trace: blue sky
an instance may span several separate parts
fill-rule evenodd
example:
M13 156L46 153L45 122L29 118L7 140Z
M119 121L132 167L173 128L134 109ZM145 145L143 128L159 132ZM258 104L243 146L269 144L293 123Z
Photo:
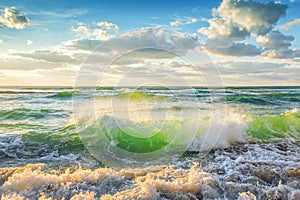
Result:
M123 1L109 0L105 1L77 0L46 0L42 1L32 0L3 0L0 5L0 85L75 85L83 67L93 65L93 70L100 71L108 64L103 60L112 59L114 55L126 54L125 62L113 63L100 82L105 85L114 85L131 70L140 72L131 74L131 79L140 79L147 82L156 72L162 80L165 75L179 73L193 85L200 85L204 83L202 79L210 79L209 75L217 71L223 85L300 85L300 36L300 0L270 1L222 0L203 1L197 0L173 1L169 0L139 1ZM176 48L175 53L181 54L181 60L175 56L161 56L161 51L141 51L129 56L124 52L142 46L172 51ZM209 56L210 62L200 63L200 58L196 61L190 56L192 51L197 52L200 48ZM198 64L202 80L197 82L199 74L188 65L186 58L194 60L191 64ZM92 65L91 57L95 56L95 48L99 45L110 47L96 50L101 55ZM175 78L168 84L179 84L174 76L165 76L169 79ZM171 38L171 43L165 38Z

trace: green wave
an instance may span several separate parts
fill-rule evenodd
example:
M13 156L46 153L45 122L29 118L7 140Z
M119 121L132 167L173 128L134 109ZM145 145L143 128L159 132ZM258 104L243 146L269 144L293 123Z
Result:
M141 123L136 123L132 122L125 126L122 123L121 127L117 124L116 119L107 117L107 118L103 120L110 120L115 122L113 127L108 128L104 121L101 121L100 126L103 127L102 131L110 141L116 144L120 148L127 151L137 153L146 153L155 151L160 149L168 145L174 136L174 131L178 130L178 126L180 126L180 121L169 121L165 122L164 126L160 129L155 126L151 126L152 125L149 121ZM149 124L151 127L145 129Z
M161 130L154 126L147 129L145 127L149 126L151 122L136 123L124 121L119 121L119 123L128 123L128 126L119 126L116 118L108 117L106 116L101 119L96 129L94 129L95 126L88 127L78 134L75 125L69 125L59 129L51 133L44 132L32 131L22 135L22 140L32 142L39 144L47 144L51 148L74 152L85 150L85 147L81 139L84 134L85 142L87 138L92 142L96 141L100 138L105 137L111 144L115 143L117 147L130 152L139 153L145 153L158 150L169 144L181 123L180 121L168 121Z
M73 94L74 95L76 94L74 92L62 91L64 92L60 92L53 95L48 96L48 98L58 98L63 99L68 98L72 98Z
M101 145L104 140L109 142L112 145L129 152L138 153L146 153L156 151L161 149L168 145L178 149L184 147L186 138L183 133L181 134L183 138L176 138L174 142L174 138L179 131L183 131L184 122L179 120L167 120L162 123L164 124L149 121L139 122L135 122L127 120L123 120L116 118L108 116L103 116L100 120L98 124L87 128L80 133L81 136L85 144L90 145Z
M3 120L14 120L33 119L40 119L45 118L52 114L56 114L59 110L49 109L45 109L37 110L26 108L15 108L17 109L7 110L0 110L0 119Z
M247 129L247 133L250 137L264 141L266 141L273 138L293 138L300 141L300 114L295 112L290 111L292 112L288 112L278 115L255 116L254 115L252 120L249 124L249 128Z
M0 123L0 128L15 129L23 129L21 130L28 129L46 129L49 127L45 127L42 125L37 124L23 123Z
M59 149L69 151L81 151L85 149L85 148L77 132L76 131L76 126L74 125L69 125L55 131L54 133L43 132L43 133L39 132L35 132L31 131L27 133L22 135L22 140L27 141L43 144L46 144L51 148Z
M116 97L128 100L128 101L133 102L148 100L154 100L152 101L159 100L163 100L169 97L167 97L167 96L151 94L148 94L136 92L125 92L127 93L122 93L117 95Z
M162 123L149 121L137 122L117 118L109 116L104 116L94 124L85 128L78 133L75 125L69 125L50 132L32 131L22 135L23 140L39 143L45 143L54 148L69 151L81 151L85 149L85 145L112 145L129 152L138 153L145 153L157 151L165 147L177 149L186 149L186 137L190 137L193 129L189 127L194 125L181 120L167 120ZM252 116L252 120L248 122L248 128L246 132L250 140L258 140L267 142L272 139L281 138L292 138L300 142L300 114L292 111L278 115ZM203 131L201 128L202 124L193 139L199 140ZM108 150L104 148L103 150Z
M244 103L258 105L268 105L273 104L273 103L265 99L260 96L245 94L241 95L237 95L227 96L225 97L225 101L230 102Z
M241 94L229 95L223 98L222 100L229 102L244 103L256 105L272 105L281 104L283 103L279 101L282 101L287 102L285 101L292 102L300 102L300 99L298 98L300 95L299 93L276 92L275 92L270 92L272 93L266 93L257 95L251 94Z

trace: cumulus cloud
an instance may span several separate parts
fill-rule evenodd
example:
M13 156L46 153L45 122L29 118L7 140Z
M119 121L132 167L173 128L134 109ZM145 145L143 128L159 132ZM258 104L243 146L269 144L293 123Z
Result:
M196 18L187 18L189 17L182 19L178 19L170 22L170 25L173 26L177 26L191 24L198 22L198 19Z
M193 49L196 45L197 44L196 41L198 40L197 35L193 35L181 33L178 32L171 35L171 40L177 47L178 48L184 50L188 50Z
M258 2L253 0L223 0L218 8L213 9L212 13L214 17L208 20L209 26L200 28L198 32L208 37L204 47L212 52L220 55L233 56L255 56L262 53L261 47L264 51L268 49L283 48L288 49L291 45L291 43L294 39L294 37L289 35L284 35L278 31L274 31L273 27L277 24L278 20L286 14L287 6L280 3L269 2L267 3ZM249 37L255 37L257 42L261 46L259 47L252 44L247 44L244 42Z
M113 37L106 41L99 41L99 45L92 49L90 51L88 58L84 60L83 67L78 82L79 85L93 85L99 80L99 76L104 77L106 83L109 78L111 84L118 84L118 80L126 74L126 78L130 78L129 83L138 83L137 81L145 82L146 81L155 80L151 77L159 78L163 76L162 80L167 80L175 84L180 82L174 81L169 71L166 71L164 66L159 64L157 66L157 70L154 70L155 62L168 61L174 59L180 59L180 55L183 56L188 54L191 50L195 49L197 42L197 37L194 35L185 34L176 32L170 32L160 27L158 28L144 28L137 30L131 31L121 34L117 37ZM96 44L94 40L92 41L86 40L75 40L64 44L64 48L74 51L76 47L83 48L87 51L87 47L92 47ZM195 57L194 59L203 61L202 57ZM109 71L106 70L107 66L114 69ZM103 70L105 75L100 75ZM132 73L135 76L131 77ZM169 76L169 79L164 78Z
M246 37L250 35L250 33L244 28L234 25L229 21L225 21L224 19L218 18L214 18L207 21L211 25L208 27L204 27L199 29L198 32L202 34L207 36L210 43L212 43L217 46L224 46L232 44L233 41L240 41L245 40Z
M3 44L3 40L0 39L0 44Z
M114 29L115 30L119 30L119 29L118 25L105 21L102 21L97 23L98 26L108 30Z
M111 38L112 36L110 33L113 31L118 31L119 29L119 27L115 24L105 21L100 21L102 22L98 22L96 27L86 25L82 23L80 23L75 27L71 27L71 30L79 34L79 36L83 37L84 38L89 38L89 39L93 38L93 39L105 41Z
M300 57L300 50L298 49L270 49L272 50L267 50L262 53L262 56L269 58L285 59L289 59L298 58Z
M252 33L261 34L265 34L269 32L282 16L285 16L287 7L287 5L271 2L265 3L257 2L252 0L246 1L248 0L224 0L218 8L214 10L214 14L219 16L226 21L229 21L247 30Z
M3 8L5 9L1 12L0 21L0 27L5 27L19 29L23 29L29 24L29 20L26 15L25 13L19 12L17 8L13 7L8 7L10 8Z
M71 27L71 30L78 33L81 37L91 38L95 38L97 40L104 40L102 41L108 40L111 36L107 31L99 28L93 27L79 23L77 27Z
M155 48L168 50L173 52L180 53L189 49L193 49L197 41L197 37L194 35L185 34L181 33L175 33L171 34L162 28L143 28L141 29L127 32L122 34L118 37L114 37L104 42L99 41L95 40L87 40L89 39L81 40L74 40L70 42L64 43L65 48L78 48L84 50L88 50L100 51L106 53L110 51L120 52L124 52L135 49L140 48ZM99 45L99 48L93 49ZM180 48L174 48L178 46Z
M290 30L291 27L295 26L300 25L300 18L296 18L298 19L294 19L293 21L287 23L280 26L279 28L286 31Z
M278 31L272 31L266 35L257 37L256 40L261 46L271 49L282 49L280 48L286 49L290 47L291 45L291 43L294 39L294 37L290 35L285 35L281 33Z
M102 41L93 39L80 39L63 42L59 47L64 50L73 52L84 51L73 56L74 57L89 57L86 61L94 64L106 63L116 55L126 54L126 58L120 59L114 63L119 65L143 61L145 59L169 59L175 57L179 54L181 55L185 53L189 50L194 49L197 43L197 35L193 35L176 32L172 33L168 32L162 28L143 28L141 29L127 32L122 34L117 37L113 37L106 41ZM135 52L131 54L127 53L133 51Z
M267 58L284 59L292 59L299 58L300 56L300 50L298 49L288 49L290 48L292 44L291 43L294 39L294 37L290 35L285 35L281 33L278 31L272 31L266 35L257 37L257 42L263 47L263 51L261 55L262 56Z
M71 27L71 30L75 32L82 33L86 35L90 34L90 32L92 29L92 27L85 25L81 23L79 23L77 27Z
M113 56L126 54L126 58L120 59L113 64L119 65L138 62L142 62L146 59L170 59L177 56L179 54L181 55L185 53L189 50L194 49L197 43L197 36L186 34L175 32L177 33L170 33L161 28L144 28L124 33L116 37L111 38L106 41L86 38L67 41L62 43L51 50L38 50L27 52L17 52L11 53L11 55L40 61L65 64L75 64L79 65L84 62L92 64L100 64L107 63ZM79 27L79 29L85 30L85 27ZM131 54L127 53L133 51L135 52ZM136 49L140 49L137 52Z

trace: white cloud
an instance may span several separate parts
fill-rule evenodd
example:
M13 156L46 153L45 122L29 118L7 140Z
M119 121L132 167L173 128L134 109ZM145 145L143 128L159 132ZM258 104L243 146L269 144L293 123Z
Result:
M240 41L245 40L246 36L250 36L250 33L243 28L234 25L229 22L224 20L220 18L215 18L208 20L208 21L210 25L209 27L204 27L199 29L198 32L202 34L207 36L210 43L213 43L214 45L221 46L226 46L231 45L233 41Z
M107 40L111 38L111 36L107 31L100 29L94 29L91 35L96 37L94 38L97 40L103 40L103 41Z
M192 24L198 22L198 19L194 18L192 18L186 22L188 23L186 24Z
M27 40L26 43L28 45L32 45L33 43L33 41L29 40Z
M11 7L9 8L3 8L5 9L1 12L0 21L0 27L5 27L19 29L23 29L29 24L29 20L26 15L25 13L20 13L15 7Z
M290 35L285 35L281 33L278 31L271 31L271 32L264 36L260 36L256 39L258 43L262 46L264 50L261 55L262 56L267 58L276 59L292 59L299 58L300 56L300 50L298 49L289 49L291 45L291 43L294 39L294 37Z
M272 31L266 35L257 37L256 40L261 46L271 49L288 49L291 45L291 43L294 39L294 37L290 35L285 35L281 33L278 31Z
M3 44L3 40L1 38L0 40L0 44Z
M183 24L183 22L179 20L174 20L176 21L171 21L170 24L172 26L178 26Z
M90 32L92 29L92 27L85 25L81 23L79 23L77 27L71 27L71 30L75 32L82 33L86 35L90 34Z
M178 49L184 50L188 50L193 49L196 45L197 44L196 41L198 40L197 35L193 35L181 33L178 32L171 35L171 41L176 45Z
M68 64L73 63L76 61L69 55L65 54L65 52L61 51L62 52L57 51L43 50L34 50L36 51L26 52L19 52L11 53L11 55L16 56L20 56L25 58L29 58L35 60L48 62L53 63L64 63Z
M0 68L4 70L18 70L15 74L24 69L35 70L36 75L41 74L41 78L35 80L51 81L48 77L53 78L54 84L59 83L64 83L62 79L67 77L70 80L75 80L75 72L81 65L87 68L79 73L86 73L83 78L99 80L99 72L103 66L107 67L107 63L111 63L112 68L105 72L103 81L111 81L112 84L117 84L120 79L125 74L128 79L129 83L140 83L151 80L165 80L170 84L181 84L179 77L186 78L196 84L200 83L199 76L191 66L186 63L180 63L178 55L183 55L196 48L197 40L196 35L192 35L180 33L168 32L162 28L143 28L138 30L127 32L104 41L89 38L66 41L62 43L58 46L47 50L38 50L27 52L16 52L12 54L8 65L4 64L7 58L0 59ZM280 80L282 85L285 81L297 76L296 68L291 69L287 67L291 60L283 60L277 63L247 62L219 62L221 75L226 85L231 85L242 84L246 85L261 84L266 84L273 80ZM206 44L205 48L216 54L231 56L255 56L261 54L261 49L253 45L241 42L237 43L234 40L230 45L221 47ZM293 57L300 55L299 50L282 49L281 51L271 51L274 49L268 49L263 52L263 56L268 58ZM212 68L215 66L211 65L205 65L202 72L207 75L213 72ZM275 34L277 38L282 38L289 37L271 32L267 37ZM280 43L272 43L273 47ZM230 36L235 35L233 30ZM112 58L118 58L112 62ZM122 55L121 57L113 57L115 56ZM176 76L176 73L183 76Z
M204 45L207 50L220 55L233 56L256 56L263 52L260 47L257 47L253 44L246 44L245 41L248 37L252 37L256 38L257 43L261 46L264 51L271 49L287 49L291 46L291 42L295 39L290 35L284 35L278 31L274 31L273 28L281 17L285 15L287 6L280 3L269 2L267 3L258 2L253 0L223 0L218 8L213 9L213 18L208 20L209 26L200 28L198 32L208 37ZM287 51L281 51L277 53L271 52L273 53L265 53L261 55L269 57L275 54L274 58L282 58L282 56L287 55ZM289 52L293 52L292 55L297 56L295 51L290 50ZM290 54L287 58L291 58Z
M252 1L240 0L224 0L218 8L214 10L214 14L219 16L226 21L229 21L247 30L252 33L261 34L265 34L269 32L282 16L284 16L286 12L287 6L282 4L271 2L266 3L262 3L251 0Z
M101 65L110 63L116 55L125 55L120 58L116 57L117 60L112 64L117 65L126 65L138 63L142 63L146 60L153 59L165 60L175 58L178 54L183 55L189 50L194 49L197 42L197 35L192 35L180 33L171 33L166 31L162 28L143 28L138 30L127 32L116 37L111 38L107 41L103 41L92 39L84 39L72 40L65 42L60 45L59 49L64 49L64 52L68 52L77 62L79 64L85 63L91 65Z
M290 59L299 58L300 56L300 50L298 49L270 49L272 50L267 50L262 53L262 56L269 58L286 59Z
M92 38L97 40L101 40L103 41L108 40L112 35L107 31L116 31L119 29L117 25L111 23L105 22L99 22L97 23L98 27L94 27L82 24L83 23L79 23L77 27L71 27L71 30L75 32L79 33L80 36L86 38Z
M286 31L290 30L291 27L295 26L300 25L300 18L296 18L298 19L294 19L293 21L287 23L280 26L279 28Z
M170 33L161 28L143 28L138 30L132 31L119 35L119 37L113 37L104 42L105 41L94 39L80 39L67 41L54 48L41 50L36 50L28 52L14 52L9 55L18 56L29 59L52 63L59 63L67 65L69 64L80 65L84 62L92 64L96 64L107 63L114 55L127 54L126 58L120 59L113 64L119 65L143 61L145 59L168 59L178 56L174 54L179 54L181 55L194 48L197 41L197 35L192 35L180 33ZM136 51L132 54L127 53L140 48L142 50ZM80 26L79 30L85 30L85 26ZM174 52L172 53L166 53L168 52Z
M177 33L171 34L162 28L143 28L141 29L127 32L116 37L111 38L104 42L99 41L86 39L84 40L75 40L68 42L64 44L66 48L71 48L73 49L78 48L84 50L91 50L104 52L106 53L110 51L122 52L134 49L138 47L143 48L151 47L152 48L164 49L179 53L183 50L190 49L194 48L195 44L197 41L197 37L192 35ZM182 49L174 49L175 45L180 46ZM93 49L97 46L101 44L100 48Z
M193 24L199 21L198 20L197 18L192 18L186 17L182 19L178 19L170 22L170 25L173 26L177 26L184 25Z
M85 25L81 24L80 24L76 27L71 27L71 30L75 32L79 33L79 36L85 38L93 38L97 40L101 40L103 41L108 40L111 36L108 32L102 29L100 29Z
M119 31L119 29L118 25L105 21L100 21L102 22L98 22L97 25L102 28L109 30L113 29L117 31L118 29Z

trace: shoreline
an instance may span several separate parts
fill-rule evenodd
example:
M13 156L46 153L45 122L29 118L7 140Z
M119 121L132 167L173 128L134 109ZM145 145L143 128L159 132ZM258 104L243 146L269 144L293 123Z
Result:
M133 199L137 198L148 199L197 199L208 198L215 199L219 198L236 199L274 199L278 198L285 199L299 199L300 195L300 145L286 140L273 143L250 143L236 144L224 149L216 149L200 160L197 155L189 156L180 161L171 164L167 166L153 166L137 169L125 169L117 170L110 168L84 169L80 167L51 170L40 164L30 164L23 167L9 168L0 168L0 174L2 199L8 199L12 197L24 197L32 199L45 198L58 198L75 199L80 197L100 199Z

